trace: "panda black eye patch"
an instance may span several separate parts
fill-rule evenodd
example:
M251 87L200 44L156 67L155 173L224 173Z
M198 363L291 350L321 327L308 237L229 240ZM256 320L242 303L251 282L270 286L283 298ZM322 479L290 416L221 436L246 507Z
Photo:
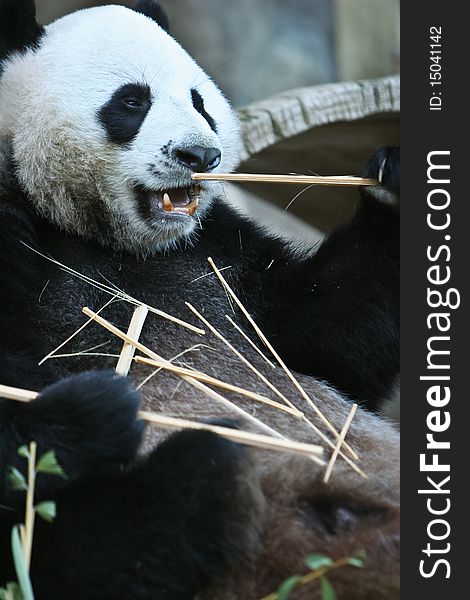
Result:
M134 83L132 84L126 84L117 89L112 96L109 101L104 104L98 112L98 120L104 128L110 141L114 143L122 145L130 142L135 138L151 106L151 94L150 89L147 85Z
M191 89L191 94L192 102L194 107L206 120L213 131L217 134L217 127L215 121L211 116L206 110L204 105L204 101L202 97L195 88Z

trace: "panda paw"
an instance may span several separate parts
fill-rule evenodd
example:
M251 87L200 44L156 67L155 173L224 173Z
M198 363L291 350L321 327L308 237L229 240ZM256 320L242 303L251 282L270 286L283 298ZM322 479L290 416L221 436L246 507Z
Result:
M138 419L139 395L130 385L127 380L110 372L87 372L65 379L45 388L35 401L25 405L21 420L23 430L28 432L29 437L38 442L38 450L43 452L54 450L62 467L69 478L90 471L95 472L101 468L119 468L133 460L140 444L143 430L143 423Z
M400 148L397 146L387 146L380 149L368 162L363 171L363 177L376 179L380 182L379 186L362 187L363 193L381 203L395 206L399 206L400 188Z
M231 567L236 560L250 559L260 547L263 500L259 480L259 471L250 453L240 446L206 431L183 431L170 436L149 455L124 472L100 478L82 478L67 486L57 498L58 514L52 525L39 522L35 537L37 551L33 557L32 577L36 592L40 598L67 598L108 599L121 597L124 589L128 598L160 598L182 600L193 598ZM112 577L103 578L102 573L113 573ZM55 564L53 572L46 565Z

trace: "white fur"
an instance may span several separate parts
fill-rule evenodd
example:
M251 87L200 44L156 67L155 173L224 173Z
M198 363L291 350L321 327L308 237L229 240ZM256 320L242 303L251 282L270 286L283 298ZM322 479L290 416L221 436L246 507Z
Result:
M232 171L238 160L239 130L234 113L217 87L175 40L149 18L121 6L103 6L73 13L48 26L39 49L15 56L7 62L0 84L0 144L11 144L19 180L43 215L62 228L122 249L145 254L166 248L178 240L190 238L198 219L188 219L184 222L145 222L139 214L131 186L136 183L158 190L191 185L190 174L178 165L165 166L161 148L171 140L175 146L195 145L217 147L223 152L218 171ZM151 86L152 105L136 138L125 148L109 142L96 116L99 110L119 87L127 83L142 83ZM89 213L95 199L104 204L108 212L109 231L96 231ZM197 88L204 99L206 109L216 121L218 134L214 133L207 122L192 106L191 88ZM202 215L209 205L218 186L205 185L198 214ZM149 169L150 163L163 174L157 177Z

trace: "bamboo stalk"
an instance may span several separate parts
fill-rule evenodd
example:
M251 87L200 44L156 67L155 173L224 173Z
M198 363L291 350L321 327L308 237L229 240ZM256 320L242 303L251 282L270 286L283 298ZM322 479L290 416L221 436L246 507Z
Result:
M36 442L31 442L29 446L28 465L28 485L26 495L25 524L23 540L23 552L25 560L26 569L29 571L32 549L35 516L34 499L35 486L36 468L36 456L37 446Z
M284 438L281 434L239 407L235 404L227 399L204 384L191 377L183 376L182 378L191 385L204 392L205 394L254 423L258 427L268 434L280 438ZM157 361L161 361L165 363L172 364L136 340L134 340L119 329L92 311L87 306L82 309L83 313L90 317L103 327L124 341L133 344L140 352Z
M251 339L243 330L230 316L226 314L225 317L240 334L251 346L264 360L266 362L274 369L276 368L275 366L265 355L256 345Z
M169 417L146 411L139 411L139 418L151 424L159 426L164 429L182 429L205 430L211 431L226 438L241 444L262 448L290 452L306 456L321 466L325 466L325 462L320 457L323 453L323 448L317 445L294 442L285 438L276 432L277 437L249 432L201 423L173 417ZM23 398L28 397L32 402L39 394L35 392L2 386L8 390L8 399L24 402ZM215 396L219 396L209 388L208 389ZM195 380L196 388L200 382Z
M194 306L187 302L185 303L192 312L205 324L208 329L230 349L248 368L253 371L262 382L266 385L292 409L290 412L301 419L304 416L302 412L297 409L290 400L281 393L262 373L255 368L253 364L232 345Z
M207 384L215 386L244 396L295 416L298 417L302 416L302 413L294 408L290 408L261 395L246 389L230 384L199 371L187 369L166 361L159 361L152 359L148 359L141 357L136 357L136 362L163 369L175 373L181 377L185 376L193 378Z
M148 309L144 304L135 309L127 333L128 337L138 340L141 334L148 313ZM116 372L121 375L126 376L128 375L135 353L135 346L124 341L122 349L116 368Z
M343 186L374 186L379 185L379 181L369 178L365 178L353 176L320 176L265 174L222 173L193 173L192 179L198 181L204 180L211 181L245 182L264 183L291 184L308 185Z
M0 385L0 398L22 402L29 402L33 400L38 396L37 392L22 389L8 386L4 385Z
M357 404L353 404L352 408L340 433L339 439L335 449L328 463L323 479L324 483L328 483L335 463L337 459L340 450L355 414L358 406Z
M317 415L333 434L338 439L340 435L328 419L324 415L308 395L281 358L244 306L218 269L211 257L208 257L208 261L215 272L221 283L248 320L260 338L270 351L278 363L294 385ZM359 458L351 447L345 443L344 446L356 460Z
M283 439L278 439L263 435L244 431L177 418L164 416L153 413L141 412L140 416L146 420L164 429L181 429L206 430L215 433L233 441L246 445L268 449L286 451L310 457L317 457L323 455L323 448L317 445L301 443Z

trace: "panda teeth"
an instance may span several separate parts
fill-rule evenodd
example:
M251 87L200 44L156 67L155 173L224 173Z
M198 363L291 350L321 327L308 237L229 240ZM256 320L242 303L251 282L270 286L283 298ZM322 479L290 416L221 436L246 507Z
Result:
M166 193L163 196L163 210L167 212L173 212L174 210L174 208L169 195L170 194Z
M198 207L199 203L199 198L196 197L191 203L186 206L189 216L192 216L196 211Z

